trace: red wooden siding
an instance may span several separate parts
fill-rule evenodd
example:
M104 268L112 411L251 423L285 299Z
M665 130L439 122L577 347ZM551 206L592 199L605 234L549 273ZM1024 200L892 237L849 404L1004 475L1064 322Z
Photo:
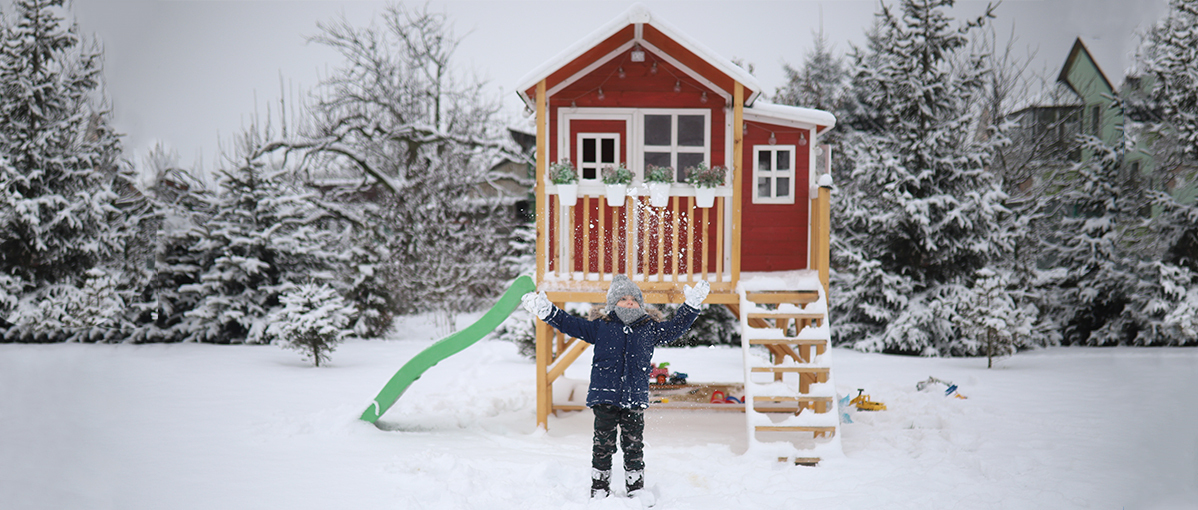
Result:
M808 174L809 168L809 146L799 144L800 132L810 141L810 133L796 128L783 126L770 126L753 122L744 138L742 193L743 198L741 256L741 271L782 271L808 268L809 196ZM796 146L795 165L795 204L753 204L753 189L756 184L753 179L754 145L767 145L772 129L778 145L792 145Z
M598 108L698 108L711 110L710 159L713 165L723 165L725 161L725 102L715 91L707 89L658 57L658 71L654 75L650 71L654 58L647 55L646 62L630 62L624 55L608 63L560 91L549 100L549 140L558 140L558 115L561 108L585 107ZM559 161L563 156L558 155L557 143L551 143L549 149L550 161ZM601 86L604 92L604 100L599 100L597 91ZM618 72L619 67L624 67L625 77L619 79ZM681 92L674 92L674 85L681 80ZM702 102L702 93L707 91L707 103ZM572 133L569 142L572 146L576 141ZM629 155L622 154L622 158L627 162Z
M683 65L703 76L717 86L730 93L734 90L733 79L717 69L706 61L688 50L680 44L668 37L651 25L645 25L643 31L643 37L645 41L655 46L659 49L675 58ZM755 91L744 88L744 98L748 99Z

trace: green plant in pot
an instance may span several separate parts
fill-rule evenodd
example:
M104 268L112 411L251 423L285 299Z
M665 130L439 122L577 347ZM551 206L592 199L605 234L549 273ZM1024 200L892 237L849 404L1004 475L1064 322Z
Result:
M687 168L687 182L695 187L696 193L696 206L703 208L713 207L714 202L715 192L715 188L724 184L727 172L726 168L722 166L709 167L701 162L698 166Z
M551 182L557 186L558 198L564 206L572 206L576 204L578 189L578 174L573 164L568 160L564 160L551 164L549 168L548 177Z
M663 167L654 165L650 165L646 168L645 175L645 181L649 190L650 202L653 207L663 207L669 204L670 193L670 188L673 182L674 170L670 167Z
M628 184L630 184L633 178L632 172L626 167L624 163L620 163L617 167L607 166L602 169L602 179L606 186L606 194L607 202L610 207L619 207L624 204L626 197Z

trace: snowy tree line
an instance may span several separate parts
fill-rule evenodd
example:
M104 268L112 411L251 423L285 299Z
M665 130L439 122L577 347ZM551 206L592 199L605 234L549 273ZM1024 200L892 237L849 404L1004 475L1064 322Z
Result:
M777 102L824 108L837 114L839 126L831 139L841 156L834 166L832 317L835 342L864 350L923 355L1001 355L1018 349L1049 345L1198 345L1198 204L1178 202L1127 160L1141 146L1158 161L1157 169L1194 176L1198 165L1198 35L1198 0L1171 0L1169 14L1145 35L1137 63L1144 92L1111 99L1112 105L1129 113L1116 147L1083 133L1058 148L1050 140L1022 137L1011 115L1035 87L1026 62L998 44L993 28L994 7L976 19L959 22L949 17L954 0L900 0L894 7L882 2L866 44L839 58L821 33L801 68L786 67L790 80L776 95Z
M0 338L8 342L133 342L292 343L319 363L346 333L370 338L386 334L396 314L438 311L451 328L454 314L473 309L494 298L514 273L513 265L494 262L510 255L515 218L508 210L520 198L479 192L497 177L490 170L501 157L521 161L527 158L507 137L497 98L488 100L480 84L452 68L457 39L444 15L395 6L366 28L340 21L327 24L313 40L338 50L345 59L284 123L283 110L246 130L226 152L211 190L194 171L180 168L170 150L159 146L147 158L148 178L139 178L124 155L102 93L101 56L96 44L82 39L62 0L20 0L0 23L0 193Z

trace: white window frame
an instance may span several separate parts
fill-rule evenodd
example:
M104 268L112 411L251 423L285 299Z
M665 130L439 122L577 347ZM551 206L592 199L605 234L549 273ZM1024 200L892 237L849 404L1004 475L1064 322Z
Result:
M757 204L795 204L795 184L797 173L795 165L797 147L793 145L760 145L754 147L752 160L753 170L753 177L752 186L753 194L752 203ZM789 151L789 170L784 171L774 170L763 170L759 169L760 154L767 151L774 153L770 158L770 162L776 162L777 158L776 153L783 150ZM769 178L771 182L771 194L776 193L776 181L777 177L789 177L789 195L785 197L778 197L774 196L764 197L760 196L758 183L761 178Z
M578 160L574 162L579 176L580 182L593 184L602 182L602 170L605 165L618 166L621 161L621 137L619 133L612 133L577 133L576 147ZM595 163L596 175L595 179L584 179L584 165L589 167L592 163L586 163L582 161L583 142L586 139L592 139L596 140L596 151L597 159L601 159L602 151L600 141L608 139L614 140L615 154L614 153L615 162L604 162L600 161Z
M675 180L679 171L685 170L678 167L678 153L701 154L703 163L711 167L711 109L683 109L638 109L635 114L636 134L634 147L635 163L639 175L644 176L645 167L644 159L647 152L670 152L670 165L675 171ZM645 115L671 116L671 145L646 145L644 141L646 132L645 121ZM702 146L678 146L678 116L702 116L704 120Z

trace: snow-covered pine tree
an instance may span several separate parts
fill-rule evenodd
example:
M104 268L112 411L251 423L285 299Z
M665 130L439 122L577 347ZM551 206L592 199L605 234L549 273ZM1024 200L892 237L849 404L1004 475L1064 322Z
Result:
M1169 13L1148 32L1141 52L1140 63L1143 73L1153 79L1149 96L1159 114L1161 125L1155 126L1156 130L1171 130L1177 133L1178 149L1192 160L1198 160L1198 31L1194 31L1198 23L1198 0L1169 0Z
M831 46L821 30L814 38L814 45L806 56L801 70L784 63L784 71L787 77L787 83L777 90L774 99L775 103L813 108L839 114L844 105L848 86L848 75L842 58L833 54Z
M232 161L234 168L219 170L220 191L215 201L214 216L201 226L196 243L188 249L207 264L199 271L199 282L181 287L181 292L194 294L198 300L194 309L185 312L183 328L189 332L185 339L217 343L262 343L269 313L280 305L279 294L301 283L325 283L335 279L341 263L328 245L330 233L323 225L327 213L309 203L314 194L294 189L283 176L291 171L264 151L252 129L241 141L240 154Z
M62 293L49 290L64 285L79 289L88 270L104 264L117 249L111 226L119 213L112 203L117 198L109 186L119 148L117 136L106 126L106 113L97 108L100 85L101 55L93 46L82 43L76 25L67 22L63 0L19 0L13 3L14 16L6 19L0 39L0 147L0 273L10 280L8 296L17 288L26 304L19 307L26 310L56 305L39 303ZM19 317L9 317L8 322L28 325L6 329L5 340L62 340L72 335L68 331L54 331Z
M215 252L194 252L189 249L200 241L201 228L215 213L215 198L193 171L178 166L178 156L160 145L147 154L144 173L150 177L142 185L143 192L160 216L156 235L154 261L155 274L147 304L152 305L150 323L139 322L127 340L135 343L150 342L179 342L191 337L193 323L186 320L185 313L195 308L201 297L196 293L180 291L185 287L199 283L202 269L211 267Z
M358 311L334 289L328 285L301 284L284 292L279 299L282 306L274 310L268 318L269 325L265 337L283 347L299 351L318 368L322 362L330 361L329 354L346 338L352 335L351 325L354 321Z
M977 135L977 95L981 93L986 69L980 56L961 57L959 53L967 47L969 31L991 16L991 10L976 20L956 28L945 12L954 0L904 0L898 15L883 4L866 49L853 50L852 84L856 102L867 115L859 120L860 129L847 135L844 154L854 164L851 174L837 182L843 187L834 197L834 250L838 295L833 296L836 320L835 340L865 350L930 355L948 354L957 350L960 341L954 327L956 288L967 285L981 268L1008 249L994 235L1005 209L1001 203L1006 197L988 169L989 142Z
M1114 345L1125 343L1134 334L1135 326L1126 312L1132 290L1138 286L1139 277L1134 270L1138 263L1136 230L1143 221L1139 214L1146 208L1146 197L1135 175L1131 175L1123 160L1124 151L1108 146L1094 136L1082 135L1083 147L1094 155L1089 160L1078 162L1068 171L1053 176L1053 184L1059 191L1053 196L1057 209L1047 218L1054 224L1053 235L1044 239L1045 255L1054 267L1051 277L1054 293L1049 302L1053 304L1052 312L1063 329L1063 342L1067 344Z

